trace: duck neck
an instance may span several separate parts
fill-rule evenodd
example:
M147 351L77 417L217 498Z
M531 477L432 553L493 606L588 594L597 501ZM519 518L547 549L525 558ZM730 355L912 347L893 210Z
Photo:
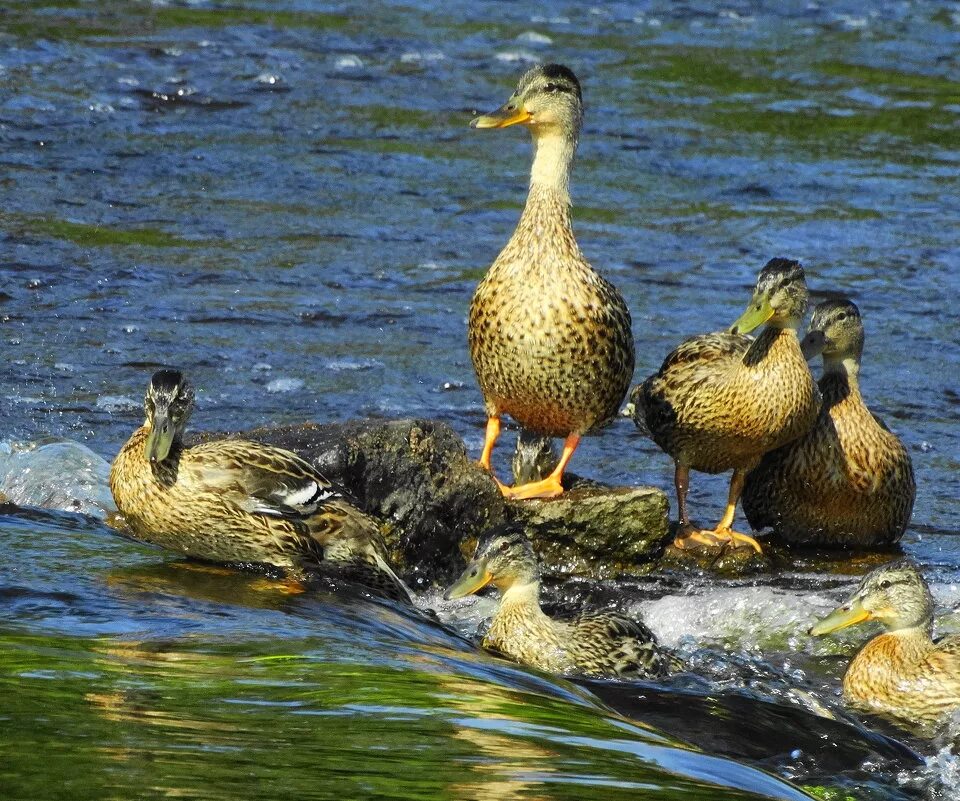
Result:
M534 158L527 201L516 229L503 254L508 262L524 265L527 270L533 267L542 269L550 275L557 266L582 258L573 233L570 197L568 187L570 168L576 144L575 139L554 133L542 133L534 136Z
M491 625L491 632L499 622L509 619L516 622L517 617L529 620L540 620L546 617L539 604L539 580L535 579L528 582L514 584L507 589L503 591L500 603ZM515 622L509 628L515 630Z
M832 406L845 400L862 401L858 382L859 364L855 358L850 357L842 358L824 356L823 374L819 382L825 405Z
M749 366L756 366L772 356L795 354L799 359L803 359L796 328L789 326L783 327L770 325L766 327L756 340L751 344L744 357L744 363Z
M573 159L577 144L576 138L557 131L546 131L533 134L534 157L531 171L530 184L531 196L536 192L554 195L567 206L570 206L569 179Z

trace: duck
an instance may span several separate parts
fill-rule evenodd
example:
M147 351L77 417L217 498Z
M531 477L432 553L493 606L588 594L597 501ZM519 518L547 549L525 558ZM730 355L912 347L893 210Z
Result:
M567 66L546 63L528 70L507 102L497 110L473 119L471 126L478 129L499 129L521 124L531 132L534 150L528 198L515 231L477 287L469 309L468 336L471 358L484 401L487 420L480 465L492 474L491 455L501 431L501 418L507 414L522 427L540 435L565 440L560 459L547 477L510 488L497 481L505 497L517 500L555 497L563 492L562 476L582 437L615 419L635 369L631 315L619 290L595 271L580 251L572 229L569 177L583 117L582 89L577 78Z
M109 486L128 532L136 539L208 562L269 565L279 568L295 580L309 583L310 578L332 571L388 599L411 603L412 593L387 562L386 549L376 522L356 507L345 490L324 477L306 461L288 450L241 439L223 439L185 447L184 434L194 407L195 392L182 372L175 369L160 369L152 375L144 400L145 420L121 448L111 466Z
M667 356L659 370L631 391L635 424L674 460L679 526L675 547L749 547L762 554L760 545L752 536L732 530L736 508L748 472L759 464L762 455L805 434L815 422L820 406L820 393L804 358L797 332L807 309L808 293L803 266L795 260L774 257L760 270L748 308L728 330L688 338ZM690 470L716 474L732 470L726 509L716 528L706 531L690 523L686 503ZM755 339L748 335L763 324L763 330Z
M554 619L543 612L539 602L540 582L539 562L528 539L517 523L506 523L494 527L480 540L476 552L461 575L444 594L445 600L454 600L475 593L491 582L499 590L501 598L483 641L484 647L516 661L548 672L596 677L648 678L665 676L680 665L675 657L659 646L653 634L643 623L610 611L585 612L571 619Z
M552 438L538 435L521 428L518 433L514 454L510 463L515 486L541 480L552 472L559 460Z
M936 641L932 639L934 612L934 603L927 584L917 566L907 559L899 559L876 568L864 576L849 600L810 628L810 635L821 636L865 621L876 620L885 630L867 642L853 658L843 677L842 690L845 701L858 710L880 715L929 734L943 718L960 707L960 635L952 635Z
M743 511L754 531L770 527L782 540L794 545L829 547L887 547L899 542L909 522L915 498L916 486L910 455L900 439L868 408L860 391L859 376L864 344L864 326L856 303L844 297L827 300L816 306L801 348L808 359L822 354L823 372L818 384L823 401L817 421L809 432L781 448L767 453L746 479L742 500Z

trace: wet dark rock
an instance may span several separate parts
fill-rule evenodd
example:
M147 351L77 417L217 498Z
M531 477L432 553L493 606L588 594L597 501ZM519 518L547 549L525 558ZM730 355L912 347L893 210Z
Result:
M484 530L505 520L522 520L549 573L574 573L596 577L644 572L659 555L668 532L667 521L668 502L662 491L643 487L609 487L580 480L560 498L538 501L506 502L488 473L475 464L459 436L447 424L425 420L371 421L323 425L312 424L243 431L243 437L293 450L317 466L324 475L348 488L363 509L389 522L386 537L400 570L434 581L447 581L462 569L464 554Z
M707 545L680 549L671 544L667 545L660 560L658 567L669 570L690 570L710 572L722 577L729 578L769 571L773 564L768 546L765 542L761 544L765 552L759 555L753 548L746 546L735 547L723 546L712 547Z

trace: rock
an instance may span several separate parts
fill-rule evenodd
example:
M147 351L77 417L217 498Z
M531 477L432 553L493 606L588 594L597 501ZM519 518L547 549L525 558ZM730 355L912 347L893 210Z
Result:
M765 553L759 554L751 547L708 546L694 547L680 549L671 544L666 547L658 566L663 569L707 571L728 578L769 571L773 565L767 544L761 543Z
M624 487L612 488L601 485L581 483L557 498L508 504L508 517L523 523L543 562L553 572L571 573L601 577L638 572L638 567L649 564L661 551L669 532L667 522L669 504L663 492L649 487Z
M327 477L347 487L364 510L388 521L385 536L402 573L441 583L452 579L463 567L462 549L472 553L472 542L488 528L506 520L522 520L543 560L545 572L575 573L595 577L641 572L659 555L667 532L667 498L654 488L612 488L580 480L560 498L540 501L506 502L490 476L471 459L461 438L445 423L423 420L374 420L325 425L312 424L260 429L244 432L242 437L290 449L315 464Z

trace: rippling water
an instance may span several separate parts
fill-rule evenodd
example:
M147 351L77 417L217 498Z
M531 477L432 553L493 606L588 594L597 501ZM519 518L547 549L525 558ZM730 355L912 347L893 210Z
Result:
M577 235L589 259L621 288L633 313L641 379L681 337L724 326L739 314L758 268L774 254L802 259L816 299L840 291L856 299L867 323L864 394L912 450L919 496L904 548L927 567L945 611L958 603L960 487L957 172L960 137L960 7L930 2L557 4L464 2L395 4L232 3L13 2L0 11L1 310L6 357L0 365L1 488L22 502L91 514L106 506L103 468L136 423L146 378L156 364L181 365L200 389L196 426L215 430L310 419L416 415L444 419L478 451L484 417L465 348L465 315L472 289L514 227L524 196L530 149L523 131L477 132L466 127L472 113L499 105L528 64L545 59L567 62L582 79L588 111L573 182ZM862 729L830 729L849 766L815 752L811 708L841 711L834 697L842 660L859 639L811 644L803 633L811 618L844 592L846 579L800 571L748 586L662 580L587 591L644 614L662 637L688 651L694 671L669 690L577 688L483 657L453 632L361 599L287 596L263 579L198 569L117 539L102 524L70 514L0 518L1 748L11 757L0 773L13 798L162 796L237 798L256 782L258 797L549 798L693 798L799 797L795 791L749 766L767 769L827 797L953 797L960 785L954 752L915 742L929 763L921 767L900 753L869 757ZM623 420L577 452L576 471L608 481L670 485L668 459ZM696 476L690 501L707 518L723 504L723 480ZM472 635L488 601L448 608L429 596L460 635ZM746 721L769 755L736 740ZM780 742L759 724L784 720Z

